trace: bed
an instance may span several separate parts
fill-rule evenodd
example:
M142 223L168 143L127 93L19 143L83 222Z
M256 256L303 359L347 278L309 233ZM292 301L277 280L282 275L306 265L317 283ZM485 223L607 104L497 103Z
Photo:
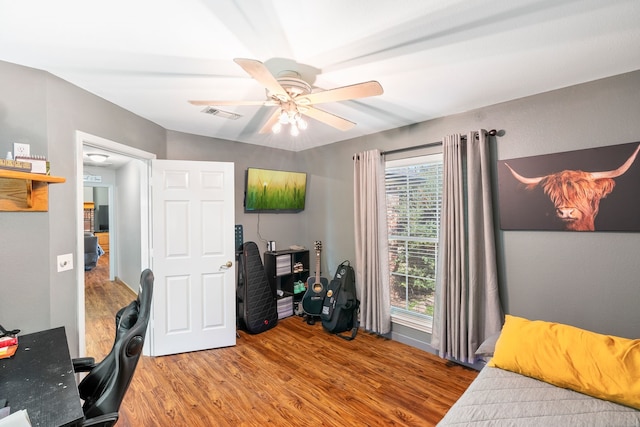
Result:
M470 386L439 423L438 427L451 426L470 426L474 427L487 426L614 426L619 427L640 426L640 411L608 401L591 397L575 391L554 386L548 383L498 368L485 366Z
M640 427L640 340L602 335L561 324L529 320L507 315L501 334L480 353L489 356L489 362L440 422L438 427L455 426L613 426L618 427L633 426Z

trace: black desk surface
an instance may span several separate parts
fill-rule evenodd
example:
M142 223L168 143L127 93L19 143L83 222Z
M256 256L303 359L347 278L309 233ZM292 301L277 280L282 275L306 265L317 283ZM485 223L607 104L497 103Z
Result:
M0 359L0 399L7 399L12 413L22 409L26 409L33 427L78 426L83 418L83 413L67 342L64 326L18 337L18 350L11 359Z

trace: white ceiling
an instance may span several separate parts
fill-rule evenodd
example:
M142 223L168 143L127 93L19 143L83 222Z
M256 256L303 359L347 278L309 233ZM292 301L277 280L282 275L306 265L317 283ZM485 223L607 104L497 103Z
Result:
M640 1L636 0L349 0L172 0L115 0L104 2L81 0L0 0L0 60L42 69L171 130L297 151L386 130L596 79L640 69ZM309 128L296 138L284 133L260 135L258 131L275 107L245 106L219 108L243 116L236 121L209 115L186 101L194 99L241 100L266 100L265 89L232 61L237 57L261 60L275 74L284 70L295 70L317 90L326 90L370 80L380 81L385 93L376 97L320 105L321 109L358 123L352 130L343 132L311 119Z

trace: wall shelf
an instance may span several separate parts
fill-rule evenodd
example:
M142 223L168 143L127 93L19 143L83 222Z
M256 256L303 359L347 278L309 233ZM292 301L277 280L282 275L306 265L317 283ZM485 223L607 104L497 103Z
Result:
M6 211L43 212L48 211L48 185L54 183L63 183L67 180L62 177L0 169L0 211Z

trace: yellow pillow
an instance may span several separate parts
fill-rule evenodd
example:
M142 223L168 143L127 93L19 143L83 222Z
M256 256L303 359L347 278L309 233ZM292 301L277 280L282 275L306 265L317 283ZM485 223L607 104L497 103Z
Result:
M541 321L531 321L523 318L507 315L501 334L496 344L494 356L487 365L511 371L547 382L559 387L571 389L591 396L640 409L640 338L635 340L612 336L603 335L566 325Z

